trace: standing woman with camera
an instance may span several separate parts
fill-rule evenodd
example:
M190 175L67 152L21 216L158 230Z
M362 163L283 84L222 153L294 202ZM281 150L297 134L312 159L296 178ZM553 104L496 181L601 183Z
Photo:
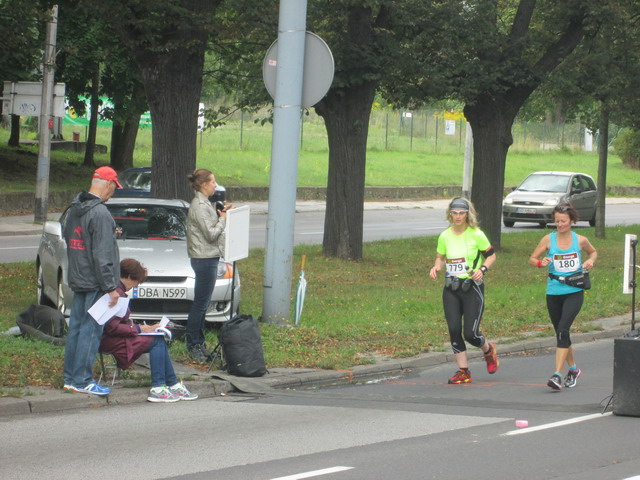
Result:
M565 362L570 366L563 386L570 388L575 387L582 372L576 365L570 338L570 328L583 305L584 293L584 283L575 283L571 277L579 278L578 282L584 282L581 271L592 269L597 258L597 252L587 238L572 231L572 225L578 221L578 214L571 204L564 203L556 206L552 212L557 231L544 236L534 250L528 261L530 265L539 268L548 268L548 275L546 291L546 300L548 312L556 334L557 342L555 371L546 384L554 390L560 390L563 385L561 372ZM583 264L581 257L582 250L589 256Z
M499 363L495 344L489 343L480 331L480 324L484 308L484 279L496 258L494 250L486 236L479 228L477 217L473 204L465 198L457 197L452 200L447 209L447 218L451 226L439 235L437 246L437 253L434 266L430 269L430 277L435 280L439 271L445 268L445 283L442 296L445 317L447 321L450 339L458 369L454 375L448 380L448 384L460 384L472 382L468 364L465 340L483 351L488 373L493 374L499 369Z
M218 265L223 249L223 235L226 225L226 208L216 211L209 198L214 192L217 185L213 173L206 169L196 169L192 174L187 175L195 194L190 206L186 224L188 253L195 276L194 299L188 317L186 331L187 352L193 361L205 362L210 355L205 346L204 327L205 315L211 301L211 296L215 286Z

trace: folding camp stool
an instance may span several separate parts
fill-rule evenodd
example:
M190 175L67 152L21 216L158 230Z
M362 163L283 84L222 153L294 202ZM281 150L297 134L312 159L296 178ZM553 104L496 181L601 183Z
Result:
M112 387L115 383L115 379L120 370L115 361L115 357L108 353L105 355L110 355L114 361L113 365L110 364L105 366L103 355L103 352L98 352L101 371L100 377L99 378L98 383L101 383L102 378L105 374L106 372L105 368L113 369L113 373L111 385Z

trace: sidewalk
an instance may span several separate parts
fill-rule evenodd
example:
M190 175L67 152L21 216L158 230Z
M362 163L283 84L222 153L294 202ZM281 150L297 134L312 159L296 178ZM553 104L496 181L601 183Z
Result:
M21 235L41 235L43 226L34 222L34 216L32 215L10 216L0 217L0 236ZM365 210L407 209L439 209L444 210L450 199L437 199L436 200L412 201L365 202L364 207ZM296 212L324 211L326 206L324 201L298 201L296 204ZM233 205L238 206L249 205L252 214L268 214L268 202L240 202ZM606 199L606 205L625 204L640 204L640 198L613 197ZM57 220L60 216L60 212L56 213L49 213L48 218L51 220Z
M174 362L176 373L200 399L237 394L258 396L277 393L278 389L293 388L351 382L397 374L413 369L454 362L453 355L444 344L445 352L435 352L404 359L383 359L372 365L357 366L347 370L330 370L279 368L272 369L265 376L256 378L235 377L220 371L207 372ZM50 388L32 387L25 389L26 394L22 398L8 397L0 398L0 418L17 415L60 412L82 408L94 408L141 403L146 403L148 387L125 387L122 380L117 379L112 387L110 377L100 382L113 390L108 397L71 393ZM589 323L596 330L586 333L572 333L572 342L576 344L610 338L620 337L630 330L630 314L599 320ZM556 347L555 337L536 338L510 343L506 339L498 340L498 354L503 358L502 368L508 367L508 362L503 359L509 355L534 354ZM474 349L468 352L470 361L481 360L481 351ZM146 368L142 362L135 365L137 370Z

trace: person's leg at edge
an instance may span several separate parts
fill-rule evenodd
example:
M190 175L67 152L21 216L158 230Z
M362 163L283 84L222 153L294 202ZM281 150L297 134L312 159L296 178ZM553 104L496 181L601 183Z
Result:
M72 385L79 388L83 388L90 384L95 382L93 376L93 367L96 359L103 330L103 325L99 325L88 312L88 311L104 293L101 292L88 292L81 297L83 304L82 309L78 311L79 319L79 332L75 350L74 362L72 369Z
M204 345L204 318L208 307L211 301L211 295L214 289L217 273L218 258L191 258L191 264L196 276L194 290L194 299L188 317L187 322L186 335L187 349L191 349L196 345Z
M73 375L73 371L75 360L76 348L80 331L80 321L81 317L80 313L84 305L84 298L85 294L80 292L75 292L73 299L70 314L69 324L65 342L64 365L64 371L63 375L64 381L64 385L73 385L74 380Z
M152 388L165 386L167 385L165 363L164 354L165 356L166 344L163 337L158 336L153 338L148 350L151 374L151 384Z
M449 289L443 288L443 308L447 322L451 345L456 363L458 367L458 371L463 371L468 377L465 382L461 382L457 371L449 380L449 383L466 383L471 381L470 373L468 369L468 359L466 351L466 346L462 334L462 303L457 295Z
M582 290L574 293L562 296L561 312L557 327L558 347L556 353L556 371L561 373L565 363L570 367L575 365L575 359L573 354L573 350L571 346L570 329L581 308L584 298L584 294Z
M459 294L462 298L463 317L464 321L464 339L473 346L481 349L483 353L488 353L491 348L490 344L480 331L480 325L484 309L484 284L477 286L473 286L468 292Z

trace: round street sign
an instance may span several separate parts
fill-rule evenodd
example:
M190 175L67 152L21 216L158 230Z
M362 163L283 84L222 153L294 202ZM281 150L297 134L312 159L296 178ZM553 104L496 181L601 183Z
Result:
M330 48L318 35L306 31L305 40L302 98L302 108L308 108L316 104L325 96L331 85L334 74L334 61ZM267 51L263 63L263 80L269 94L275 99L277 55L277 39Z

